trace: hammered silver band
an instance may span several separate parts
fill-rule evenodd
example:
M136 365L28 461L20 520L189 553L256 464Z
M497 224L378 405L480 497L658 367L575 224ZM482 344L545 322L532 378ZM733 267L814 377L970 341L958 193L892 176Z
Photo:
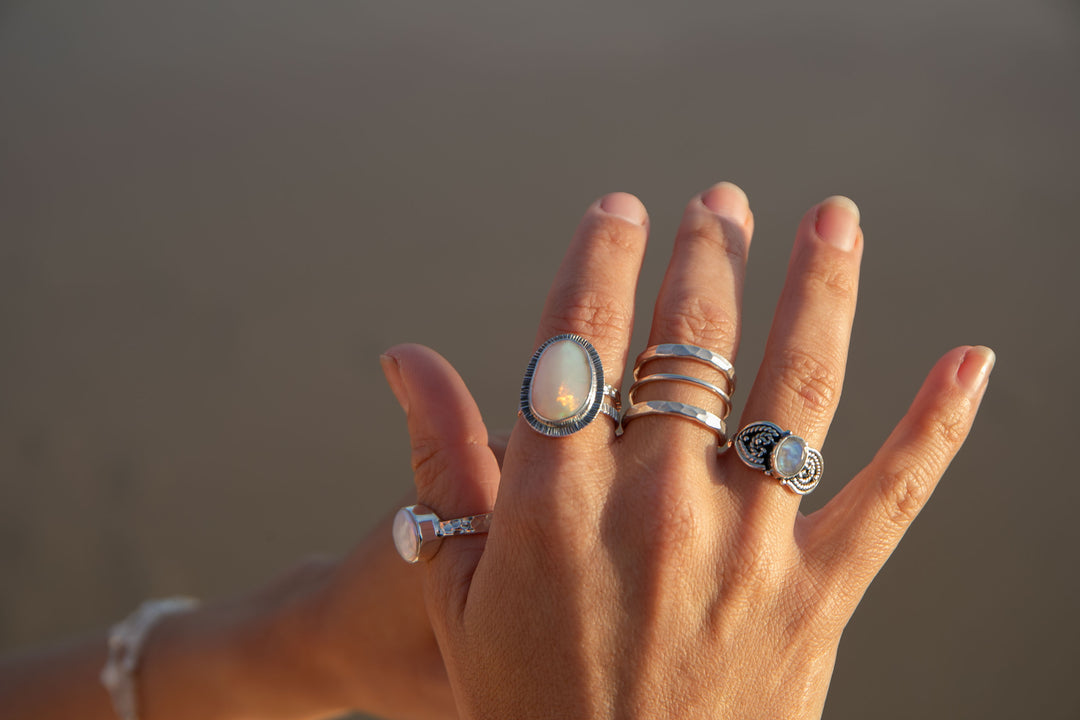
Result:
M706 348L682 343L665 343L649 347L637 357L633 376L635 381L639 380L641 368L650 361L661 358L684 359L697 361L709 365L725 375L729 385L728 392L733 394L735 387L735 370L731 362L725 357Z
M604 398L601 403L600 408L600 412L615 421L617 427L620 423L622 407L620 391L609 384L605 384L603 392Z
M443 537L488 533L493 513L481 513L443 521L427 506L418 504L401 508L395 516L392 527L392 535L395 546L400 556L409 563L415 563L422 559L430 559L438 549Z
M633 403L624 413L622 419L623 426L637 418L649 415L668 415L688 419L714 432L718 438L718 443L722 448L727 444L726 425L723 419L713 413L698 407L675 401L650 400Z
M440 521L437 532L437 537L443 537L455 535L464 535L484 533L489 531L492 514L490 512L450 520Z
M798 495L806 495L816 488L823 474L823 457L818 450L810 447L804 439L770 422L762 421L748 424L735 435L732 443L740 460L750 467L777 479L781 484Z
M653 373L644 376L634 382L628 392L628 400L632 405L635 401L636 392L639 388L650 383L660 381L668 381L689 384L706 389L714 394L722 401L724 408L721 417L726 417L731 411L731 399L727 392L713 384L699 378L675 373Z

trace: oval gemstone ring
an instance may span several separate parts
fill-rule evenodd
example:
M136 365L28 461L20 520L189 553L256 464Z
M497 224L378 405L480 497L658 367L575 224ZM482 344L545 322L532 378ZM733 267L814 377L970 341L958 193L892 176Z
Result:
M807 494L816 488L823 473L823 458L819 451L809 446L803 438L782 429L773 423L761 421L746 425L733 437L733 444L739 458L749 467L763 471L767 474L778 479L780 483L799 495Z
M581 430L601 413L618 419L619 392L604 382L604 372L598 352L588 340L576 334L561 334L548 339L534 353L526 370L521 389L519 413L534 430L550 437L563 437Z

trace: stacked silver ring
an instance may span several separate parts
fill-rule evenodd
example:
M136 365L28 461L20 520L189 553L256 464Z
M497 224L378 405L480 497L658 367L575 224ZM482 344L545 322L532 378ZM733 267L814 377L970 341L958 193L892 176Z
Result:
M624 426L634 419L648 415L668 415L685 418L699 424L715 433L718 439L718 452L725 450L728 444L725 421L731 410L731 396L735 388L735 374L733 364L721 355L705 348L687 344L661 344L648 347L637 359L633 375L635 381L628 392L629 407L623 413L620 424ZM708 409L680 402L659 400L636 401L636 393L642 386L658 382L672 382L692 385L706 390L716 396L720 402L719 414ZM692 360L708 366L719 373L726 383L726 389L702 378L675 373L660 372L645 374L642 369L651 361L664 358L673 359Z

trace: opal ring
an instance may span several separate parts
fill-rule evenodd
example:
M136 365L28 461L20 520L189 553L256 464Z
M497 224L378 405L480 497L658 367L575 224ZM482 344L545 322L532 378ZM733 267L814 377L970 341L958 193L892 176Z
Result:
M413 505L401 508L395 516L392 529L393 541L400 556L409 563L415 563L422 559L430 559L437 551L444 536L479 534L488 532L492 513L485 513L443 521L429 508L423 505Z
M795 494L806 495L817 487L823 473L823 458L819 451L808 446L804 439L789 432L770 422L755 422L744 427L734 436L733 443L738 457L749 467L763 471L776 479Z
M605 384L604 370L598 352L588 340L576 334L561 334L546 340L534 353L525 372L520 395L519 413L535 431L547 436L560 437L572 434L584 428L602 413L618 422L621 405L618 389Z
M726 449L727 442L725 421L713 413L698 407L679 402L654 400L634 403L627 409L622 418L623 426L636 418L648 415L668 415L680 417L690 420L714 432L717 436L719 445L718 452Z

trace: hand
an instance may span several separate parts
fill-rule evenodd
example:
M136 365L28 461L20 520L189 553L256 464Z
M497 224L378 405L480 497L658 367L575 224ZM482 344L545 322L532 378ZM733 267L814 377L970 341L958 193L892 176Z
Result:
M312 686L327 688L325 692L313 691L311 695L320 699L319 708L353 708L391 719L441 720L458 717L444 665L424 607L422 575L400 560L391 540L392 514L383 520L342 563L314 559L288 574L263 593L264 603L275 608L296 607L285 614L297 618L284 624L297 627L296 638L312 647L306 656L322 658L327 671ZM489 451L501 466L508 434L493 434L488 441Z
M438 354L417 345L388 350L387 377L407 412L418 498L445 519L495 509L489 535L448 538L423 569L428 608L462 718L576 718L818 717L822 709L841 632L866 589L928 497L969 431L994 360L988 348L958 347L936 363L910 409L869 465L846 484L823 509L807 517L799 513L800 498L729 451L718 455L716 435L694 423L665 415L638 418L617 438L611 422L602 416L573 436L546 438L519 421L509 442L501 475L478 409L457 373ZM854 203L834 197L811 209L801 223L765 355L739 426L766 419L821 447L839 400L854 309L863 237ZM743 192L723 183L691 200L656 304L649 344L688 342L734 358L738 342L741 288L754 221ZM536 345L559 333L579 333L595 344L610 379L623 377L632 325L634 289L645 246L648 217L636 197L614 193L589 208L554 282L542 315ZM694 387L658 382L642 388L638 400L663 399L702 405L708 401ZM660 359L650 370L703 376L700 364ZM825 484L839 482L825 470Z

